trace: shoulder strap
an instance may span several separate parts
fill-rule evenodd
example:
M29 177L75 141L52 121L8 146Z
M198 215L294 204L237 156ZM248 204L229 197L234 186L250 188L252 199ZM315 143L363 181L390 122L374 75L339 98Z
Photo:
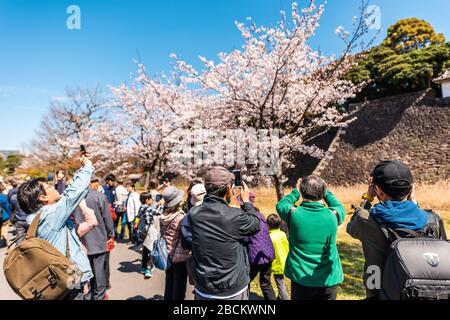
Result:
M26 239L29 239L37 237L37 233L39 222L40 222L41 212L38 212L38 214L36 216L33 220L28 230L26 235Z
M69 260L70 259L70 255L69 238L69 230L68 232L69 228L66 226L65 225L66 231L66 256Z
M440 235L440 239L445 241L449 241L448 240L446 233L445 227L443 222L442 219L439 218Z
M411 237L416 238L420 238L424 236L420 234L421 233L412 230L402 228L398 229L393 230L398 233L399 232L403 233L410 236Z
M409 238L422 238L425 236L418 232L405 228L393 229L384 224L380 224L377 220L377 223L380 229L385 236L387 240L391 243L406 236Z
M444 224L441 218L438 214L431 210L425 210L429 215L433 221L434 226L432 228L435 234L436 232L438 233L433 235L437 238L441 240L447 241L447 237Z

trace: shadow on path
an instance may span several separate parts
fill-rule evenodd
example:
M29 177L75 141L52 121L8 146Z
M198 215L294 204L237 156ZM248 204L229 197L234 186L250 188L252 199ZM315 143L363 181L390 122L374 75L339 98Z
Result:
M135 259L134 261L128 262L129 261L120 262L120 265L118 269L117 270L124 273L139 273L141 268L141 260L139 259Z

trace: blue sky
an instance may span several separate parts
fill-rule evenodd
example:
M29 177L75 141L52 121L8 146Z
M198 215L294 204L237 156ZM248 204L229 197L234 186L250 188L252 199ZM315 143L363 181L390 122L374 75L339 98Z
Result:
M195 65L199 54L214 59L218 52L231 50L242 46L241 37L234 24L234 20L243 21L250 15L257 24L270 25L278 21L280 8L290 12L291 1L284 0L96 0L0 0L0 149L20 149L23 143L31 138L47 108L51 99L62 99L66 87L91 87L97 85L116 85L130 80L130 73L136 70L133 60L139 57L151 73L170 69L169 54L173 52ZM384 38L387 27L402 18L415 16L430 21L438 32L443 32L450 40L450 24L446 13L450 12L450 0L371 0L372 4L380 6L383 26L379 41ZM333 32L338 25L348 26L352 18L357 12L359 0L329 0L318 32L312 45L329 54L340 51L341 42ZM81 8L81 30L70 30L66 28L66 8L74 3Z

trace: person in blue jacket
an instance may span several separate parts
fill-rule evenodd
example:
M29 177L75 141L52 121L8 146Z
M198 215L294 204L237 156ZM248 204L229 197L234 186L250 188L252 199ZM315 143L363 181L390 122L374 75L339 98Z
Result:
M1 183L0 184L0 248L6 247L7 245L7 237L9 220L11 213L11 206L8 200L8 197L2 192L5 190L5 186Z
M17 195L20 208L27 214L27 223L31 225L32 222L40 212L40 218L37 233L37 237L46 240L63 254L65 255L68 241L69 253L69 257L79 268L83 274L81 280L74 289L70 291L66 299L73 300L78 300L89 299L89 281L94 276L87 256L82 247L72 221L70 218L75 209L86 196L91 178L95 170L93 166L88 153L80 157L83 165L74 176L71 184L67 187L61 196L53 185L47 183L41 179L32 179L21 185Z

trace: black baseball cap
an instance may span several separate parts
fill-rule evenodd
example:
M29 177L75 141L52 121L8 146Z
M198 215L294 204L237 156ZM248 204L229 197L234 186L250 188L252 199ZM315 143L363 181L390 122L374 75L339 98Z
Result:
M413 177L411 171L407 165L397 160L392 161L383 161L376 166L372 174L373 179L373 183L379 187L388 195L395 198L399 194L403 194L408 193L411 189L413 182Z

